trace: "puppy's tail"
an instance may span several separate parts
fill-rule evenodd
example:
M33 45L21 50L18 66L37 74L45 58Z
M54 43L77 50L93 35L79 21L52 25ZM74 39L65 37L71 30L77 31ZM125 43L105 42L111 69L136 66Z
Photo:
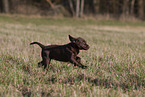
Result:
M36 44L40 46L42 49L46 47L42 44L38 42L33 42L29 44L31 45Z

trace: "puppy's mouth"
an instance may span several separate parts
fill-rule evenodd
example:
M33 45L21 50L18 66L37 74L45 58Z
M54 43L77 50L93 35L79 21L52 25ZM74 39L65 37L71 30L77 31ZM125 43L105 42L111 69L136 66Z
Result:
M87 50L90 48L89 45L87 45L82 49Z

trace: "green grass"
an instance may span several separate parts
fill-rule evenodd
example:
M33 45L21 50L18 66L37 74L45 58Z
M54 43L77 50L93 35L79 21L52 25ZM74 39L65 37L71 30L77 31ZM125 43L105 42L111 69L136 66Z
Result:
M74 97L76 96L81 97L133 97L145 97L145 27L145 22L129 22L113 20L99 20L89 19L85 20L81 19L61 18L44 18L28 17L0 16L0 43L1 47L0 52L0 96L5 97L29 96L34 97L43 97L52 96L59 97L57 96ZM39 41L45 45L50 44L65 44L69 42L68 36L69 34L75 37L82 37L87 40L88 44L90 45L90 49L87 51L81 51L79 55L82 59L82 63L88 66L88 69L82 69L77 67L73 67L72 64L55 61L51 61L50 69L46 72L42 68L38 68L37 64L41 59L40 54L41 50L37 45L31 46L28 44L33 41Z

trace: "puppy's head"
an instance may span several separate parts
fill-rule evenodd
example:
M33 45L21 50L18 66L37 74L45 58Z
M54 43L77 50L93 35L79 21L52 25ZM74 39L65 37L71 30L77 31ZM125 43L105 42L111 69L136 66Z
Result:
M88 50L89 48L89 46L84 39L80 37L76 38L73 37L69 35L69 39L72 43L76 44L77 47L81 50Z

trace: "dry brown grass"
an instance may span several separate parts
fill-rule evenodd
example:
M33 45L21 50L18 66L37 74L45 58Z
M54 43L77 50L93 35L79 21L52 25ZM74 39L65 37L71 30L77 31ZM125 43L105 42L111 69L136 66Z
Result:
M90 97L114 97L126 97L130 96L135 97L145 97L145 72L144 74L145 66L145 52L145 48L144 44L145 40L145 33L144 22L140 23L123 23L119 21L99 21L68 19L35 18L6 17L0 16L0 41L1 47L0 52L0 95L3 96L43 96L64 96L71 97L77 96L82 97L86 96ZM32 41L39 41L45 44L64 44L69 42L68 37L69 33L70 34L77 37L80 36L87 40L91 47L88 51L83 51L79 54L81 55L83 64L90 66L87 70L81 70L83 69L73 67L71 64L60 62L52 61L50 68L46 74L43 69L37 67L37 63L41 60L40 53L40 48L37 46L31 46L28 44Z

